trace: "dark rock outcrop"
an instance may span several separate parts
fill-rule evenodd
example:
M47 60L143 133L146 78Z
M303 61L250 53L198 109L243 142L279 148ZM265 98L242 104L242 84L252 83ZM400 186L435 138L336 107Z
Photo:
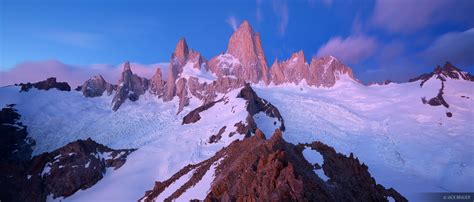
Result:
M90 139L74 141L56 150L39 155L32 158L32 148L36 142L28 137L26 126L19 122L20 115L13 108L13 104L0 110L0 200L5 201L46 201L47 195L52 195L53 198L69 196L81 189L86 189L92 186L102 178L108 168L118 169L124 164L128 155L135 150L131 149L114 150L97 143Z
M48 90L54 88L55 88L61 91L71 91L71 88L67 82L57 82L55 77L51 77L47 79L46 80L35 83L29 83L29 82L25 84L24 83L20 83L19 86L21 86L20 92L25 91L25 92L30 90L32 87L36 88L40 90Z
M285 142L280 131L278 129L269 140L265 140L265 135L255 135L242 141L235 141L218 152L212 157L200 163L186 166L166 181L156 183L152 190L146 192L142 200L147 201L152 201L166 190L166 188L186 174L192 175L184 184L168 196L165 200L174 200L187 190L199 182L211 169L215 169L214 176L210 189L204 201L388 201L388 196L398 201L408 201L392 188L388 189L377 183L371 176L366 165L360 163L352 154L348 157L338 153L332 148L320 142L315 142L308 144L295 145ZM322 167L330 179L324 182L313 170L313 166L304 158L302 152L306 145L323 154L324 162ZM258 134L262 132L257 130Z
M98 76L94 76L88 80L81 86L81 90L84 96L87 97L93 97L102 96L104 92L107 92L107 95L111 95L113 91L118 87L105 81L105 79L100 75L96 75Z
M187 124L194 123L200 120L201 119L201 115L200 117L199 113L208 109L215 105L217 103L223 101L223 99L221 99L216 101L215 101L204 104L188 113L187 115L183 117L182 125Z
M432 98L428 101L426 103L432 106L438 106L443 105L444 107L449 108L449 104L447 103L443 97L444 91L444 81L441 82L441 87L438 92L437 96Z
M20 164L4 163L0 164L0 187L2 191L1 197L7 201L46 201L47 195L52 195L53 198L70 196L80 189L86 189L92 186L100 180L106 172L107 168L119 169L125 162L127 157L133 150L126 149L122 150L114 150L97 143L90 139L74 141L52 152L44 153L35 157L29 161Z
M442 81L446 81L446 79L454 79L459 80L474 81L474 76L472 75L467 72L465 72L451 64L450 62L446 62L443 67L439 66L439 65L430 73L423 74L417 77L410 79L409 78L409 82L421 81L420 86L422 87L424 83L433 77Z
M457 80L474 81L474 76L470 75L470 74L459 69L447 61L443 67L438 66L430 73L424 74L417 77L409 80L409 82L421 81L420 83L420 87L423 88L423 85L428 81L435 81L440 83L440 88L437 95L433 97L428 100L426 97L422 97L422 104L428 104L432 106L443 106L449 109L449 105L446 101L443 96L445 87L445 83L450 79Z
M329 177L329 182L333 185L332 189L334 194L339 193L344 193L339 195L338 201L364 201L385 201L388 195L397 201L408 201L392 188L387 189L381 185L376 183L375 179L371 176L368 170L368 166L360 162L358 158L354 158L354 154L350 153L349 157L337 152L333 148L318 141L308 144L297 144L298 150L302 151L306 146L320 153L323 157L324 162L322 166L325 175Z
M15 106L13 104L7 106L0 111L0 162L7 163L18 163L27 161L31 160L32 148L35 144L35 142L32 138L28 137L27 127L22 124L19 120L21 116L17 112L13 107Z
M238 97L242 98L247 100L247 110L249 114L247 118L248 125L246 127L245 134L255 133L257 126L253 118L254 115L260 112L264 112L268 116L273 118L277 118L280 123L279 129L284 132L285 128L284 121L278 109L270 103L264 99L259 97L253 90L248 83L242 89L239 94Z
M214 143L218 141L222 138L222 134L225 132L226 126L223 126L218 132L217 134L213 135L210 137L208 142L210 143Z
M131 68L129 62L125 62L121 78L120 78L116 93L112 101L112 110L117 111L120 106L128 99L134 101L138 100L140 95L144 94L148 88L149 82L148 80L137 75L132 73Z

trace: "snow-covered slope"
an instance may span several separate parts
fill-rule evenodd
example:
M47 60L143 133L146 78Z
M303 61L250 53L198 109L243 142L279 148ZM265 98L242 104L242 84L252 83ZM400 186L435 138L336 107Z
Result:
M255 88L257 93L275 105L280 111L285 120L286 128L284 135L285 140L294 143L302 143L318 140L334 146L336 150L347 155L351 152L369 166L370 172L378 182L386 186L394 188L410 199L416 199L418 193L423 192L466 191L474 192L474 184L472 180L474 176L474 156L471 150L474 146L474 107L474 83L469 81L449 79L445 82L445 92L444 96L450 107L424 105L420 98L424 96L432 97L437 95L440 84L430 80L421 88L418 82L399 84L392 84L381 86L363 86L348 79L331 88L313 88L302 85L297 86L293 85L267 87L263 86ZM453 116L448 118L446 112L451 112Z
M422 103L421 97L435 97L439 89L439 81L429 79L421 88L418 82L399 84L364 86L343 75L333 88L317 88L308 86L304 83L296 84L253 86L257 94L277 107L285 121L286 130L283 136L290 143L304 143L319 140L346 154L352 152L366 164L378 183L394 188L410 199L415 199L417 192L448 191L474 191L472 180L474 176L473 144L474 118L474 82L450 79L444 82L444 97L451 107L433 106ZM180 114L176 114L178 102L177 97L170 102L164 102L153 95L145 94L137 102L125 102L118 111L114 112L110 109L111 96L86 98L79 92L66 92L53 89L48 91L32 89L28 92L19 93L19 86L0 87L0 105L15 103L29 134L37 143L34 154L51 151L77 139L91 138L100 143L115 149L138 148L120 169L107 172L102 180L91 188L77 192L65 201L101 200L128 201L138 200L156 182L165 180L189 163L197 163L212 156L217 151L234 140L244 138L239 133L229 138L228 133L235 130L235 123L246 120L245 100L237 97L239 88L217 98L228 97L227 102L220 102L200 114L202 118L196 123L182 125L183 117L202 103L193 97ZM267 134L275 129L275 119L268 118L262 112L253 116L258 127ZM222 140L212 144L208 143L210 136L218 133L223 126L227 128ZM448 118L445 112L451 112L453 116Z
M163 180L181 168L189 163L196 163L212 156L215 152L237 139L241 139L245 136L237 133L229 137L229 133L236 131L236 123L241 122L245 124L248 113L246 107L246 100L237 97L240 88L225 94L218 95L225 101L216 104L209 109L200 113L202 118L197 123L182 125L183 116L201 104L196 98L191 99L190 106L185 108L182 113L176 115L178 101L165 102L149 94L145 94L142 99L135 102L125 102L119 111L113 112L110 108L111 95L92 98L83 97L80 92L69 92L54 90L44 91L32 89L28 92L19 92L19 87L13 86L0 88L0 105L4 106L10 103L15 103L18 110L22 117L21 121L28 126L28 131L32 138L36 140L37 144L33 151L35 155L56 149L74 140L92 138L98 142L114 148L138 148L123 167L114 171L107 172L103 179L90 189L80 191L66 200L98 200L133 201L143 196L144 191L152 187L155 180ZM224 125L226 130L221 139L213 144L208 143L210 136L218 133ZM258 124L263 122L259 119Z

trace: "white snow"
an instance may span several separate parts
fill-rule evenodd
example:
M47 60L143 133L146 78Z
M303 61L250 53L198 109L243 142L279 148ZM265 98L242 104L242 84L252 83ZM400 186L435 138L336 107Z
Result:
M218 56L218 66L225 70L229 71L229 73L233 71L234 67L241 65L241 63L239 59L230 54L225 53Z
M192 170L186 174L182 176L165 189L155 200L156 201L163 201L170 196L178 189L186 183L192 176L195 170Z
M265 135L267 139L274 133L275 129L279 128L281 124L281 123L277 118L273 118L268 116L263 112L259 112L253 116L254 120L258 127Z
M48 162L44 167L42 172L41 175L43 178L45 175L49 175L50 173L51 167L51 163Z
M199 82L211 83L217 79L217 76L210 71L207 71L205 67L205 64L201 65L199 69L195 68L194 67L195 63L190 61L191 62L187 62L183 68L183 72L180 75L180 77L185 78L189 81L190 77L194 77L198 79Z
M316 163L322 166L324 161L323 160L323 156L318 152L308 147L305 147L304 151L303 149L303 155L306 160L310 163L312 164L316 164ZM315 169L314 171L319 177L325 181L329 180L329 177L325 175L323 170L322 168L320 169Z
M197 183L192 187L188 189L182 194L177 198L177 201L189 201L193 199L204 200L206 197L211 187L213 181L215 177L215 170L216 168L219 164L222 159L221 159L213 163L209 169L198 183Z
M389 196L388 198L387 196L387 200L390 202L395 202L395 199Z
M86 168L88 168L90 164L90 160L83 166Z

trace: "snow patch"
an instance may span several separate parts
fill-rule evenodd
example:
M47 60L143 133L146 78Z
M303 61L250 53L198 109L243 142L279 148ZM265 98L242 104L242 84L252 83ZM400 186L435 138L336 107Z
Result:
M195 63L193 62L187 62L183 68L183 72L179 76L185 78L189 81L190 77L194 77L198 79L198 81L206 82L207 83L211 83L217 79L217 76L211 72L206 70L205 65L205 63L201 65L199 69L195 68L194 69Z
M324 162L323 157L318 151L313 150L309 147L305 147L305 148L303 151L303 155L308 162L314 165L315 164L317 163L320 166L322 166ZM319 177L325 181L329 180L329 177L325 175L323 170L322 168L320 169L314 169L314 171Z
M239 59L230 54L225 53L218 56L218 66L223 69L230 71L228 72L233 72L234 67L241 65L241 63Z

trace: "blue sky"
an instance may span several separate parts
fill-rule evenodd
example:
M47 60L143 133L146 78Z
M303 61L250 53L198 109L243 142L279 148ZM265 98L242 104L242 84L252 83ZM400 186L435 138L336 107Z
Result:
M80 65L84 68L89 64L118 64L126 60L147 64L169 61L170 56L179 38L185 37L190 47L200 52L208 59L226 50L228 40L233 31L233 27L245 19L260 33L267 60L270 66L275 58L282 60L289 58L294 51L303 50L308 60L313 56L334 55L353 68L356 76L366 83L388 79L402 81L419 74L430 71L438 64L442 64L448 60L466 71L474 72L474 1L466 0L420 0L374 1L300 0L289 1L279 0L232 1L113 1L109 0L91 1L23 1L2 0L0 4L0 66L4 72L14 69L18 64L27 61L57 60L67 64Z

